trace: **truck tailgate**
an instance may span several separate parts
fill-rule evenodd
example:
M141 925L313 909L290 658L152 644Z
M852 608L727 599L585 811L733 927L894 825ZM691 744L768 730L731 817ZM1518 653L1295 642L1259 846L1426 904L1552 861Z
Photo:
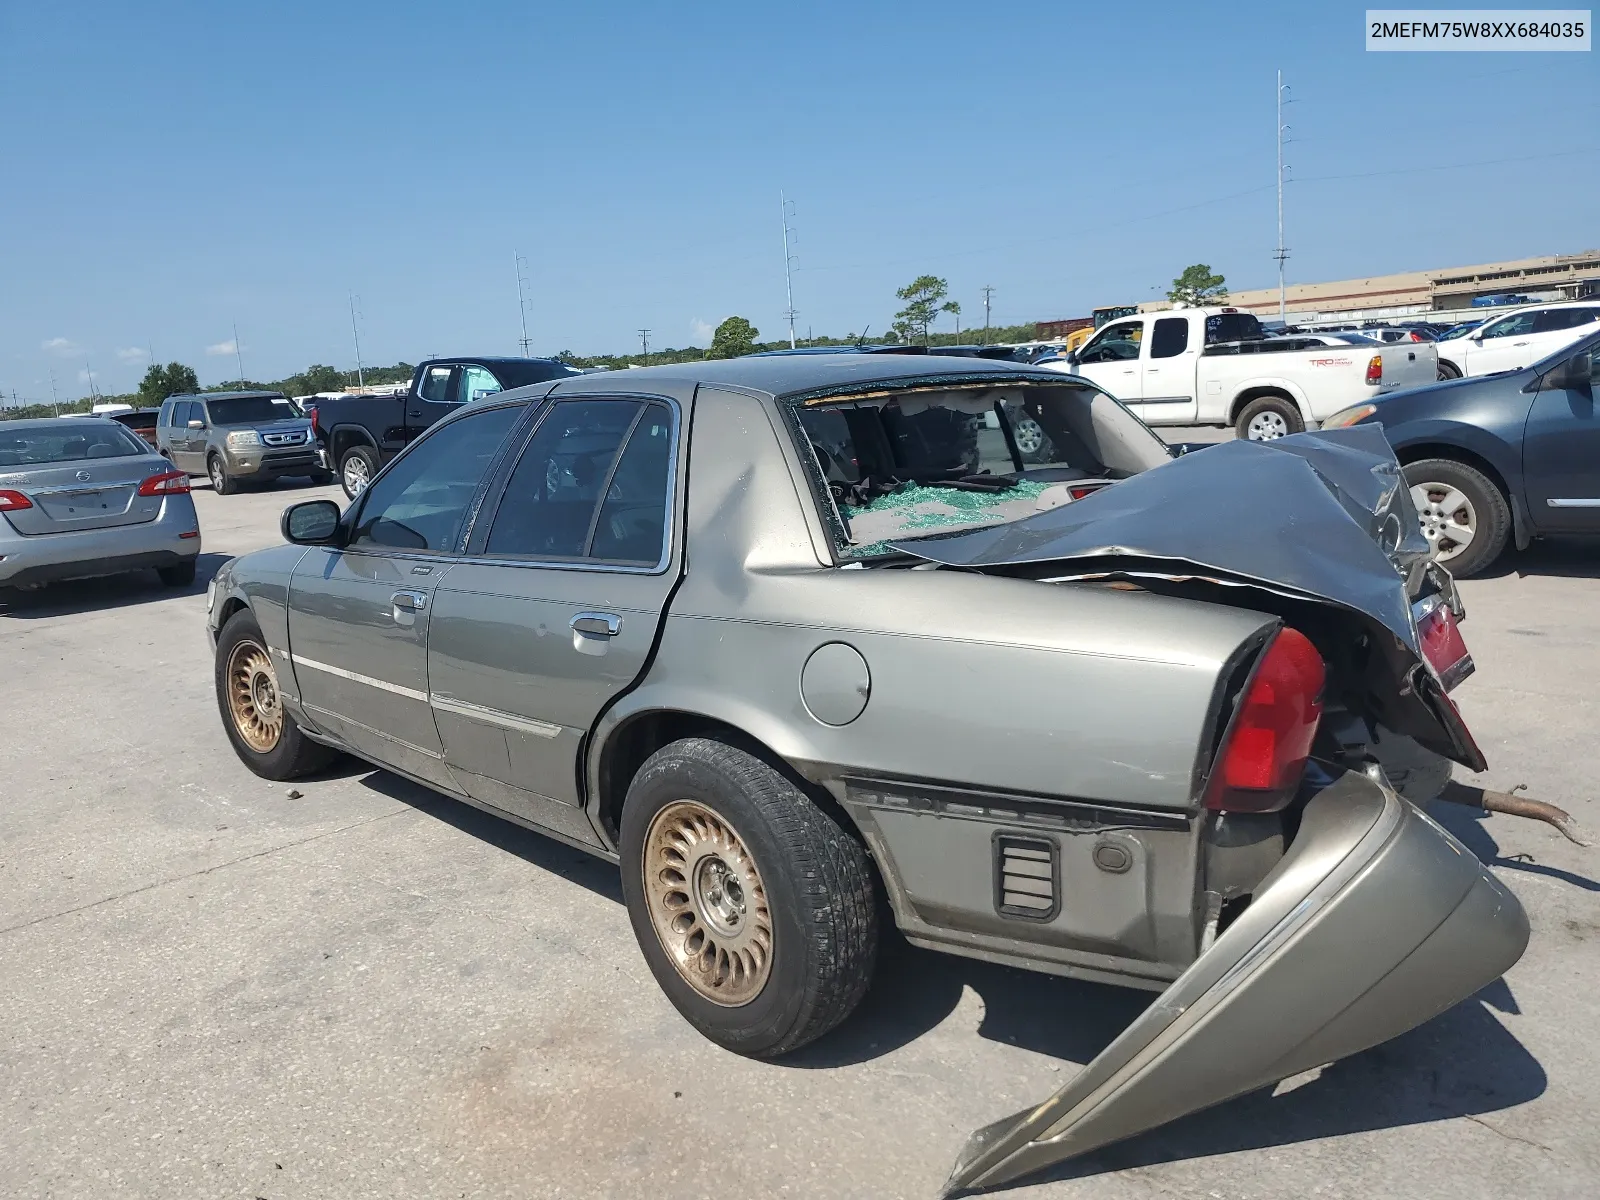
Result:
M1378 390L1385 393L1418 387L1433 383L1437 378L1437 347L1431 343L1396 342L1385 344L1380 353L1383 359L1382 381Z

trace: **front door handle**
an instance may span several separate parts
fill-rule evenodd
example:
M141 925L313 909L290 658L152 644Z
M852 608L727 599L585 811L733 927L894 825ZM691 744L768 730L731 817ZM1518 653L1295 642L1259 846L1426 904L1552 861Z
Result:
M620 632L621 618L614 614L599 612L583 612L573 617L570 622L570 627L575 633L593 636L616 637Z
M418 612L424 610L427 605L427 593L415 591L397 591L391 597L391 602L396 609L412 612Z

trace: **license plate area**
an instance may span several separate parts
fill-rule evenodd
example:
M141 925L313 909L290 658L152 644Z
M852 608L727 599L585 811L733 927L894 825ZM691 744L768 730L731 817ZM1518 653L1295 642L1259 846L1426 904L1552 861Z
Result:
M39 506L45 515L55 521L68 521L122 514L126 511L133 492L132 487L120 486L105 488L90 488L36 495Z

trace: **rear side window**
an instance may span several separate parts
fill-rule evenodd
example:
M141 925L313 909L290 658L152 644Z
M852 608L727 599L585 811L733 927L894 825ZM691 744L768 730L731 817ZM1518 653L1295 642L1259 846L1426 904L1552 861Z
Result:
M1187 351L1189 319L1181 318L1160 318L1155 321L1152 336L1150 358L1155 359L1174 357Z
M555 404L541 422L509 478L484 548L488 555L555 561L589 559L635 565L655 565L660 559L667 527L667 483L674 442L670 410L663 403L616 399L571 400Z
M1257 339L1263 336L1262 328L1257 318L1250 313L1220 313L1206 318L1206 344L1232 341Z
M1540 311L1536 316L1533 332L1537 333L1552 332L1581 327L1596 319L1596 312L1600 310L1578 308L1576 309L1557 309Z

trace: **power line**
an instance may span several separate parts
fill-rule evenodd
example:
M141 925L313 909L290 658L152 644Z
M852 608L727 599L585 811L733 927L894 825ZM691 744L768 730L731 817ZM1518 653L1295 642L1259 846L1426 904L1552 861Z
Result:
M238 370L238 377L241 387L245 378L242 365L242 348L240 345L236 321L232 324L235 351Z

